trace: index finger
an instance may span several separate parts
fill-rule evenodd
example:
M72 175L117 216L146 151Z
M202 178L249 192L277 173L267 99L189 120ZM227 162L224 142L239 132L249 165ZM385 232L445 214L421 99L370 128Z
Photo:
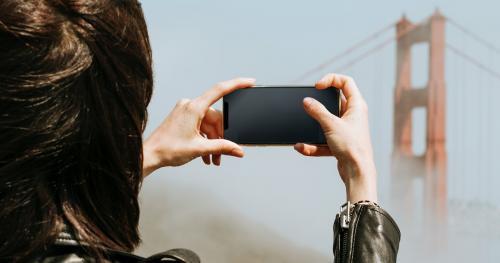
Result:
M341 89L347 100L350 101L353 99L361 98L361 94L356 84L352 78L344 75L331 73L325 76L315 84L317 89L325 89L333 86L339 89Z
M224 96L236 90L253 86L255 83L255 79L251 78L237 78L230 80L221 82L217 84L212 88L196 99L204 109L208 108Z

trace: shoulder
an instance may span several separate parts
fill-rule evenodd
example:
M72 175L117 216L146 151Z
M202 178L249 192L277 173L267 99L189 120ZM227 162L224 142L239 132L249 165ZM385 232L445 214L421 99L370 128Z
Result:
M70 234L66 232L62 232L58 236L54 244L47 249L41 256L36 259L33 263L92 263L96 262L103 263L118 263L125 262L158 263L162 262L183 263L200 263L200 259L195 252L185 249L173 249L158 253L146 258L130 253L122 251L117 251L109 249L103 249L106 259L102 260L98 260L90 255L88 247L83 243L78 241Z

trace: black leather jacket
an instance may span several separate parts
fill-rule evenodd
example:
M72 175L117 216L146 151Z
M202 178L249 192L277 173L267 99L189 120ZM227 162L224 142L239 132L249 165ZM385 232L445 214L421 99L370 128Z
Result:
M334 243L333 250L335 258L335 263L375 263L384 262L391 263L396 261L400 238L400 231L396 223L388 213L377 205L373 204L357 204L348 210L347 209L337 215L334 225Z
M398 226L389 214L384 210L378 206L373 204L356 204L349 209L337 215L334 225L334 245L333 250L335 258L335 263L359 263L396 262L396 258L400 239L400 232ZM89 257L85 252L84 247L80 244L67 232L63 232L59 236L55 244L42 255L33 262L36 263L66 263L95 262L95 260ZM152 256L147 258L124 252L107 250L107 262L116 263L123 263L127 262L140 263L138 262L151 263L170 262L199 263L200 259L195 253L185 249L172 249ZM350 215L347 218L342 216Z

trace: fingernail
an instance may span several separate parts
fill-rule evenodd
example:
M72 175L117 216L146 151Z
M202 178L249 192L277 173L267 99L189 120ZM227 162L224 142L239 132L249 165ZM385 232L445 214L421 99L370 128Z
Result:
M294 145L294 149L296 150L300 150L300 149L302 146L302 144L300 143L298 143Z
M244 78L245 81L252 82L256 82L256 79L254 78Z
M233 149L231 153L231 155L238 157L240 157L240 158L244 156L244 154L242 150L240 149L236 149L238 148L234 149Z
M312 98L308 97L305 97L303 101L304 105L308 106L312 104L314 100Z

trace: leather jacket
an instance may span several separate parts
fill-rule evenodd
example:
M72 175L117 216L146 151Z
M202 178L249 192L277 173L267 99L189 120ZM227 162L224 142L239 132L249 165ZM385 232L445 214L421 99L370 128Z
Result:
M400 238L400 231L396 223L388 213L377 205L373 203L364 204L360 203L352 206L349 204L342 206L346 209L340 211L335 220L334 227L334 243L333 250L335 258L335 263L383 263L391 263L396 261Z
M95 259L89 256L85 249L85 244L79 241L69 232L63 231L58 236L54 244L40 256L33 261L33 263L98 263ZM106 258L103 263L164 263L168 262L173 263L200 263L200 258L192 251L185 249L172 249L164 252L158 253L146 258L131 253L120 251L116 251L108 249L104 249Z
M400 232L397 225L390 215L376 204L357 204L344 206L346 209L337 214L334 225L334 243L333 250L335 263L375 263L380 262L391 263L396 261L400 238ZM65 263L96 262L85 253L84 246L75 239L72 235L67 232L61 232L54 245L50 248L44 254L34 261L34 263ZM123 263L127 262L140 263L172 262L181 263L199 263L200 259L194 252L184 249L172 249L146 258L125 252L106 250L106 254L109 259L105 262L114 263Z

